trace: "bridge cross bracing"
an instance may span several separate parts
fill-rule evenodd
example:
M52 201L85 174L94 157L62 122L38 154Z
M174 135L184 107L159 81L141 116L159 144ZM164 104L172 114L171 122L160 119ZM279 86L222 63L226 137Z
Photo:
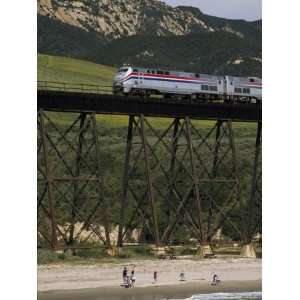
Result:
M105 166L102 148L105 142L101 138L101 129L96 120L96 114L121 114L129 116L122 182L119 200L119 216L117 242L120 247L126 241L134 229L138 229L144 233L139 242L147 242L147 238L158 246L170 244L176 237L176 232L183 231L201 243L211 243L218 229L223 226L231 226L241 240L247 242L260 226L260 216L254 216L253 207L261 204L261 191L260 187L261 107L257 105L244 105L213 103L195 104L169 103L146 99L132 98L123 98L106 95L60 91L44 91L38 91L38 207L39 221L38 225L39 237L54 249L73 247L86 244L90 240L97 240L107 248L112 247L110 206L105 185ZM248 121L257 123L257 135L251 173L252 178L248 201L241 204L240 164L239 165L233 127L233 121ZM68 113L74 119L71 123L63 127L51 118L51 111ZM163 130L157 130L149 117L168 117L171 123ZM203 130L197 124L199 119L213 120L209 129ZM243 225L238 228L232 220L238 218Z

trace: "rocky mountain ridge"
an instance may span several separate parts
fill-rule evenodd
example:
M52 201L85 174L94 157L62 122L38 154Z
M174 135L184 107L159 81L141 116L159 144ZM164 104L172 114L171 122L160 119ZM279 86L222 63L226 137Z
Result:
M185 6L181 6L174 8L158 0L38 0L38 53L78 58L112 66L117 66L128 63L140 66L163 67L216 74L226 73L234 75L261 76L261 21L249 22L242 20L230 20L206 15L197 8Z
M45 16L76 27L89 32L96 32L107 39L110 40L127 36L145 34L159 36L180 35L184 35L192 33L222 31L232 33L242 38L244 37L244 33L234 28L229 20L212 17L223 21L218 24L204 14L197 8L181 6L174 8L158 0L78 0L74 1L70 0L38 0L38 14ZM241 21L246 24L251 22Z

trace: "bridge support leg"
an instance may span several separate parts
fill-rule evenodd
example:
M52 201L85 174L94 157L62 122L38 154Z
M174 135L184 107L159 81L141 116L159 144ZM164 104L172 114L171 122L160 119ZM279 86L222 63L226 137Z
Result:
M261 172L259 171L261 163L260 162L261 149L262 135L261 137L262 129L262 123L258 121L257 126L257 130L256 137L254 158L252 170L252 175L250 195L248 204L246 205L247 215L248 213L247 222L245 231L245 244L241 252L241 256L248 257L256 257L256 253L254 244L252 243L253 235L260 229L261 223L261 214L257 216L254 213L254 208L255 206L261 210L261 192L260 188L261 184L260 182L261 176Z
M180 120L179 118L175 118L173 128L173 133L171 145L171 155L170 170L169 172L170 176L168 192L165 211L167 218L167 224L168 224L163 236L162 237L162 241L166 244L168 244L170 240L170 233L172 232L172 228L170 228L171 220L172 222L170 207L175 200L175 196L176 190L175 191L176 179L176 155L178 147L178 132L180 124Z
M140 117L140 121L141 125L140 130L143 148L145 164L146 169L146 173L148 192L148 196L152 213L153 224L154 226L155 242L157 247L161 246L160 245L160 241L158 225L157 214L154 196L153 183L153 181L150 166L148 144L145 137L146 136L144 120L144 116L142 114Z
M127 135L126 151L125 158L125 163L123 180L122 193L121 201L120 216L119 228L118 235L118 247L122 247L123 246L124 230L124 216L126 204L128 190L129 170L131 154L132 143L133 133L133 126L134 116L130 115L129 118L128 130Z
M237 238L241 238L242 233L238 228L231 220L231 215L237 215L236 208L240 203L240 181L237 167L236 148L234 137L234 134L231 121L223 121L219 120L203 140L201 144L206 146L210 149L211 157L211 171L202 163L204 170L203 172L207 178L206 182L204 181L203 187L206 192L206 196L208 199L208 207L207 228L204 242L211 243L217 231L224 226L233 231ZM209 137L211 136L215 130L215 139L212 145L209 145L210 141Z
M217 177L218 165L219 158L220 140L220 136L222 121L217 121L216 127L216 131L215 144L213 150L213 160L212 175L212 179L214 179ZM207 230L207 241L211 243L212 235L212 221L214 210L213 200L211 196L208 201L209 201L208 221ZM214 192L214 185L211 185L211 193L213 196Z
M256 226L253 226L254 218L254 208L255 204L259 204L256 202L260 199L257 199L257 187L260 175L258 174L260 153L261 153L261 136L262 126L261 122L258 122L257 126L257 130L255 148L255 153L253 167L252 175L251 190L249 204L249 216L248 220L247 237L247 242L250 242L255 231L257 229Z
M53 249L73 249L81 243L86 245L87 240L95 242L100 240L107 248L111 248L108 210L103 192L103 184L100 147L95 114L91 113L82 113L74 116L74 121L66 125L62 125L53 118L51 113L39 112L38 117L40 142L38 146L38 224L39 238L50 243ZM45 216L51 220L52 227L50 239ZM46 190L48 190L48 199L46 199ZM47 189L43 188L46 182Z
M128 233L135 229L143 229L146 240L151 235L154 239L155 246L157 247L161 246L156 204L156 198L153 175L153 150L147 138L145 117L142 115L137 116L130 116L129 121L127 137L127 142L125 160L125 165L123 183L123 188L120 213L120 220L118 236L118 246L121 247L124 239ZM143 182L136 182L136 172L141 172L146 180ZM125 224L125 213L130 221Z
M114 256L115 254L112 248L112 246L110 238L110 223L108 217L108 211L107 213L108 204L105 200L103 181L100 148L100 143L99 141L97 128L96 117L95 113L91 113L92 129L93 133L92 131L93 138L95 145L95 149L96 171L96 175L98 179L97 182L98 197L98 201L99 203L103 203L102 207L103 215L103 219L105 235L106 247L107 254L110 256Z
M166 202L165 202L168 206L168 220L162 236L162 240L165 244L169 243L172 236L177 235L176 230L181 232L185 230L199 241L201 241L203 228L202 215L201 196L199 188L199 178L196 170L195 147L193 141L191 122L189 118L181 119L175 119L172 124L173 130L170 147L165 141L163 144L164 148L169 152L171 156L170 158L171 162L167 177L169 180ZM193 211L192 211L186 207L193 207Z
M197 134L200 138L200 143L198 147L198 167L200 174L200 181L204 199L207 204L203 214L206 215L206 227L203 242L199 247L198 254L203 257L208 257L213 255L213 249L211 245L218 230L225 226L232 229L240 239L241 233L237 226L231 221L231 217L240 201L239 177L237 169L236 148L231 121L223 121L219 120L209 132L203 137L199 131ZM212 140L213 132L215 132L215 137L214 141ZM196 127L194 131L197 132Z
M79 200L79 183L78 181L74 181L73 186L74 184L73 203L71 210L71 221L68 240L66 245L73 246L75 241L74 240L75 226L77 213L76 213ZM77 155L75 163L75 177L79 177L80 175L80 166L82 154L82 149L84 141L84 137L86 126L86 115L87 114L83 113L80 116L80 121L78 139L77 151Z
M50 168L48 154L48 145L46 135L46 131L44 115L43 109L38 112L39 131L41 139L43 155L44 165L44 173L42 170L42 172L45 177L46 182L46 186L48 197L49 210L48 214L50 219L51 225L51 239L50 237L51 245L52 249L55 250L58 248L57 227L54 209L53 202L53 195L52 186L53 180L50 174ZM46 212L45 206L42 206ZM40 206L41 204L42 198L41 200L40 198Z
M191 125L190 120L187 116L185 119L186 133L188 149L190 157L191 169L193 180L194 198L195 196L197 215L198 219L198 223L200 234L200 240L203 240L203 229L202 212L202 208L200 192L199 187L199 179L198 175L196 171L194 156L194 148L192 142L191 129Z
M193 121L188 118L180 119L174 119L166 129L155 129L143 115L137 117L131 117L129 124L125 165L123 193L123 201L121 207L121 222L119 234L119 247L127 232L137 228L143 228L145 235L150 234L157 245L167 245L178 236L183 236L187 239L195 239L202 245L210 244L216 232L226 224L228 230L233 230L240 237L240 232L236 225L230 219L235 212L239 202L239 177L237 173L235 146L231 122L219 121L211 128L202 128L200 121ZM126 210L127 221L123 223ZM143 174L146 180L141 182ZM215 138L211 137L215 131ZM212 252L212 247L207 255ZM209 247L205 246L207 252Z

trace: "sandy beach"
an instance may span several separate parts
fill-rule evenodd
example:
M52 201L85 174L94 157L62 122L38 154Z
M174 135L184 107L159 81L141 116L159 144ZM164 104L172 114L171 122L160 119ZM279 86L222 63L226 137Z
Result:
M38 300L115 300L146 300L169 299L184 299L189 297L193 294L221 293L242 292L252 292L261 291L261 280L256 281L229 281L223 282L218 286L211 286L208 282L190 283L162 286L134 287L136 288L126 289L119 287L106 287L90 289L70 290L50 291L38 292Z
M131 262L91 265L62 265L38 266L38 283L39 299L82 299L84 293L84 299L95 299L95 295L98 295L97 299L120 299L120 295L142 294L145 295L148 293L152 295L156 293L164 295L183 293L185 295L192 292L241 291L256 291L261 290L261 259L233 258L215 258L207 260L180 259L174 260L142 260ZM122 281L122 270L125 265L130 271L135 264L136 284L134 289L126 289L121 287ZM222 285L215 287L210 285L211 279L214 273L218 274L222 281ZM158 282L153 284L153 273L156 269L158 273ZM179 281L179 275L181 271L185 272L186 281Z

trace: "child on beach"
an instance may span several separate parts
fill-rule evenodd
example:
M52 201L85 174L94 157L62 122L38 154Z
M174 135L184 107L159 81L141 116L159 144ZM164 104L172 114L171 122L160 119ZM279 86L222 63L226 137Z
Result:
M132 270L130 277L131 287L134 287L135 281L136 281L135 276L134 270Z

